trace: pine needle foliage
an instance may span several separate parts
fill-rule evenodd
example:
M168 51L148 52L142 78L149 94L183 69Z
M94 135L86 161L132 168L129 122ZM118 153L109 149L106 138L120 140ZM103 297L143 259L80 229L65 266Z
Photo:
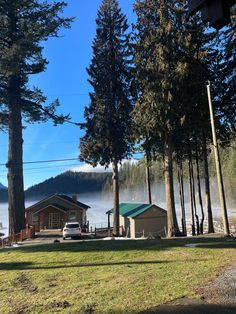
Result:
M85 134L80 141L80 159L94 165L100 164L107 167L113 161L119 162L123 159L129 156L131 149L131 120L132 102L130 94L131 76L131 62L129 46L128 24L125 15L122 13L117 1L113 0L104 0L98 12L96 36L93 43L93 56L91 64L87 70L89 75L89 82L94 90L90 94L90 104L85 110Z

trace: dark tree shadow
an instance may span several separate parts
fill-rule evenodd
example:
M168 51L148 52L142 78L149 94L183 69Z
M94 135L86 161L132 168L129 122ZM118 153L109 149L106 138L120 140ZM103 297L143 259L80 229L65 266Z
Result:
M164 305L139 313L142 314L155 314L153 313L160 314L235 314L236 312L236 308L235 306L231 306L210 304L200 304L198 305Z
M91 263L79 263L67 264L67 262L60 261L56 262L41 263L33 262L6 262L0 263L0 271L3 270L7 271L22 270L38 270L59 269L89 267L100 267L109 266L107 267L116 266L124 266L131 267L134 265L145 265L168 264L177 262L174 259L173 261L167 260L145 260L143 261L125 261L117 262L115 261ZM196 263L196 261L203 261L205 260L197 259L188 259L188 262ZM178 263L185 263L185 261L178 261Z
M107 267L124 265L125 266L132 267L132 265L139 265L162 264L171 263L171 261L125 261L123 262L114 262L88 263L68 264L61 262L51 263L47 264L28 262L19 262L0 263L0 271L2 270L6 271L21 270L40 270L59 269L73 268L90 267L100 267L109 266Z
M68 243L63 242L46 244L42 243L43 244L28 245L24 245L18 248L14 248L14 250L18 250L23 253L46 252L97 252L120 251L136 250L141 251L156 251L165 250L172 247L185 247L186 244L195 244L198 246L195 248L201 248L223 249L236 248L236 239L229 240L224 238L180 238L176 239L169 239L147 240L128 240L122 241L118 240L110 241L87 241L66 242ZM8 249L3 249L5 250L0 250L0 254L6 251ZM190 247L185 249L191 249Z

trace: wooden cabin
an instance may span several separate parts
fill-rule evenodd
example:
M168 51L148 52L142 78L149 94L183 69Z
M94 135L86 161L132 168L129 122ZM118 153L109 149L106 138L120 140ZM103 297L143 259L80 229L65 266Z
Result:
M64 226L65 222L74 221L79 222L82 228L87 224L87 211L89 206L78 201L76 195L74 195L71 197L64 195L59 194L55 194L44 199L27 208L26 209L26 223L29 225L35 226L36 231L39 231L43 229L60 229Z

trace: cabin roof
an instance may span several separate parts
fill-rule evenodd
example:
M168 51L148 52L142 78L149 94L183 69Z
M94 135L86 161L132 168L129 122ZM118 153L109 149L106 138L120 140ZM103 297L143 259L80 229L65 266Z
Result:
M81 202L73 200L72 198L66 195L59 194L56 196L60 196L59 197L64 199L65 200L75 204L83 208L86 208L87 209L91 207Z
M35 211L34 213L36 213L40 212L49 207L53 207L63 212L65 212L69 211L69 208L67 208L58 204L54 203L49 204L51 205L47 205L44 207L42 207Z
M133 203L132 203L120 203L119 206L120 215L124 217L127 217L134 218L138 216L148 210L154 206L163 211L166 212L165 210L161 208L154 204ZM113 213L113 209L107 211L106 214L111 214Z
M44 202L51 199L52 201L52 203L51 204L55 206L55 205L59 206L58 205L56 201L57 197L59 199L61 199L65 201L64 211L67 206L66 205L66 204L70 205L68 204L76 205L76 207L82 209L86 209L86 210L91 207L87 205L78 201L73 200L71 197L65 195L59 194L55 194L50 196L49 196L38 202L34 204L27 208L26 207L26 211L30 211L34 209L35 207L42 206L42 207L44 206Z

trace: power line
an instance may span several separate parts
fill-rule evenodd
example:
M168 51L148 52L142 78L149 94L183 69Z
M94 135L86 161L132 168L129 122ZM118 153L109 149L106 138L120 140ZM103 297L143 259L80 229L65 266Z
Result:
M79 159L77 158L69 158L67 159L55 159L47 160L31 161L23 162L23 164L28 164L47 163L57 162L70 161L79 161ZM8 164L7 163L5 164L1 163L3 164L0 164L0 166L4 166Z
M70 164L58 166L54 166L40 167L24 169L24 174L27 175L37 173L47 173L53 171L54 171L55 168L58 168L64 171L68 170L65 168L76 166L83 164L80 162L76 164ZM4 173L4 176L7 172L8 171L4 169L3 171L2 169L2 173ZM36 171L31 172L30 170L40 170L38 169L42 170L41 171L34 172ZM139 161L142 159L140 158L135 158L135 160ZM71 170L71 169L67 169L69 170ZM50 170L45 170L48 169ZM44 170L46 171L43 171Z
M25 164L34 164L49 163L56 162L73 161L77 161L81 163L79 159L80 158L65 158L63 159L53 159L47 160L31 161L27 161L22 163ZM143 154L145 152L137 152L133 153L133 155L139 154ZM6 163L1 163L0 166L4 166L8 164Z
M68 167L77 166L83 163L75 163L77 164L73 163L75 164L69 164L61 165L53 166L39 167L31 168L27 168L25 169L24 167L24 172L26 172L30 170L46 169L59 168ZM7 170L5 169L3 170L1 171L3 172L7 172Z

